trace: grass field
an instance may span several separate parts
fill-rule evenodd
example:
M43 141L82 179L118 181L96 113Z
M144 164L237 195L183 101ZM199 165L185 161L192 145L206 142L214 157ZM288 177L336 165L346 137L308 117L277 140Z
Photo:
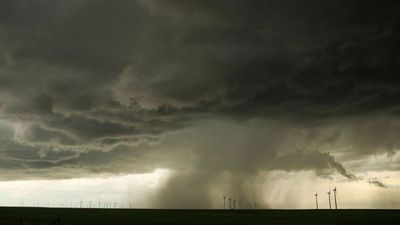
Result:
M56 208L2 207L0 210L0 225L48 225L52 224L56 225L60 224L65 225L115 225L140 224L147 225L164 224L171 225L175 224L214 225L221 225L225 224L230 225L259 224L282 225L331 225L335 224L340 225L371 225L400 224L400 210L324 210L220 210L168 210L146 209L80 209ZM60 223L56 220L59 216Z

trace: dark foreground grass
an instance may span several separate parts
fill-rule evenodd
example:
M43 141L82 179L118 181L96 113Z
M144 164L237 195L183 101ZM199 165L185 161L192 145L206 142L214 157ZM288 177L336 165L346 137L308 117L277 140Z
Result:
M121 225L134 224L153 225L160 224L171 225L175 224L211 225L242 225L246 224L293 225L382 225L400 225L400 210L394 210L303 210L169 210L147 209L80 209L54 208L2 207L0 210L0 225L49 225L51 224L58 225L57 217L60 217L60 224L65 225Z

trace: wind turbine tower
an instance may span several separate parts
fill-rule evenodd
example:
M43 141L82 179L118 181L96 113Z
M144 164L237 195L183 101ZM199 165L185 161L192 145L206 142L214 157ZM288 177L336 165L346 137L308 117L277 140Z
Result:
M329 208L331 211L331 197L330 199L331 190L329 189L328 193L327 191L329 203Z
M223 198L223 208L226 209L226 202L225 204L226 199L226 195L224 195Z
M315 193L315 198L316 206L316 210L318 210L318 193Z
M231 206L231 198L229 198L229 209L233 208Z
M336 192L336 190L337 192L336 187L333 188L334 196L335 204L335 208L337 211L337 205Z

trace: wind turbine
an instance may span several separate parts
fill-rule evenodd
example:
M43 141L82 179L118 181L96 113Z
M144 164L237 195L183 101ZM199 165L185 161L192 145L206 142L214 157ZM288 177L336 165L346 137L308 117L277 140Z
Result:
M229 198L229 209L233 208L231 206L231 198Z
M330 199L331 190L329 189L328 193L327 191L329 202L329 208L331 211L331 197Z
M234 199L233 202L233 209L236 209L236 199Z
M226 199L226 195L223 196L223 202L224 200L223 204L223 208L226 209L225 201Z
M315 193L316 209L318 210L318 193Z
M333 189L334 194L335 206L336 211L337 209L337 205L336 192L337 190L335 186Z

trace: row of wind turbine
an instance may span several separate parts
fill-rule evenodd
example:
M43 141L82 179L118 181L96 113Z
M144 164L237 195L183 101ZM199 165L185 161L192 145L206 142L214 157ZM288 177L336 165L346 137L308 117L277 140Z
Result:
M333 191L334 199L335 209L339 209L337 207L337 194L336 196L337 192L336 194L337 190L335 186L332 190ZM328 193L327 191L328 197L329 208L330 210L332 209L331 200L331 190L330 187ZM317 211L319 209L318 200L318 194L316 191L315 196L315 201Z

